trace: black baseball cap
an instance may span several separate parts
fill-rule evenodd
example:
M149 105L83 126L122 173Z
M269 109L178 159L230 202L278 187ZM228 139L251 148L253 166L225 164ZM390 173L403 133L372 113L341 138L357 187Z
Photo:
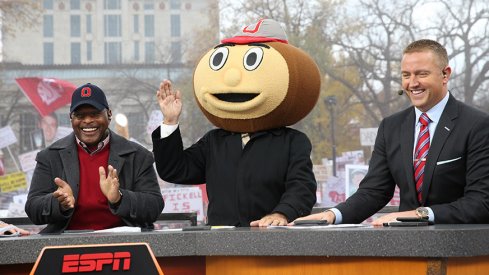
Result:
M71 114L78 107L82 105L87 104L92 106L101 111L104 109L109 109L106 97L103 91L97 86L90 83L86 83L75 90L72 95L70 111Z

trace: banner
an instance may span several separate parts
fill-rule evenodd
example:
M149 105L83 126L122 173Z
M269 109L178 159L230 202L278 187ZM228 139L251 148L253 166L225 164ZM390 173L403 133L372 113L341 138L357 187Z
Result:
M74 84L66 81L53 78L28 77L26 78L19 78L15 79L18 85L40 114L41 116L45 116L53 112L57 109L69 103L70 103L72 94L76 87Z

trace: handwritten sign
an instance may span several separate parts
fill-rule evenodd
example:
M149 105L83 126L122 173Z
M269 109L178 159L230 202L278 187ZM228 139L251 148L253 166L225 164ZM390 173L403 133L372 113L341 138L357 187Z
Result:
M360 128L360 140L361 146L373 146L375 143L376 136L377 134L378 128Z
M149 120L147 125L146 130L149 135L151 135L154 130L162 123L163 119L163 114L158 110L153 110L150 115Z
M323 182L327 181L328 177L328 170L326 165L313 165L313 172L317 181L321 181Z
M161 190L165 203L165 207L162 213L172 213L193 212L197 212L197 220L202 221L204 218L203 207L202 190L198 187L182 187L180 188L165 188Z
M34 169L36 165L36 161L35 159L39 150L35 150L30 152L29 152L22 154L21 154L18 156L21 167L24 172L30 171Z
M4 126L6 127L0 128L0 149L3 148L4 148L17 142L17 139L11 127L9 126Z
M26 177L24 172L18 172L9 174L0 177L0 188L3 193L15 191L25 189L27 188L27 182Z

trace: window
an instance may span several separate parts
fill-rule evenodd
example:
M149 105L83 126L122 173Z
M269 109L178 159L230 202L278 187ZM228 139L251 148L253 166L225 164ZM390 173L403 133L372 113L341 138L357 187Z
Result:
M133 32L135 33L139 33L139 15L133 15Z
M180 63L182 62L181 47L181 42L172 42L171 45L171 57L172 63Z
M71 64L81 64L81 44L78 42L72 42L71 45Z
M105 63L108 64L120 64L122 59L121 43L119 42L106 42L105 45Z
M43 8L47 10L52 10L53 8L53 0L44 0L43 3Z
M71 10L80 10L80 0L70 0L70 4Z
M171 17L171 36L174 37L180 37L180 31L181 33L180 26L180 15L172 14Z
M154 42L146 42L145 45L145 62L148 63L155 63L155 46Z
M146 11L150 11L154 10L154 3L150 2L145 2L144 5L144 10Z
M181 1L179 0L171 0L170 3L170 8L173 10L180 9L181 3Z
M34 144L35 142L34 136L40 132L38 130L36 134L38 117L35 113L20 113L20 122L19 137L20 149L22 153L25 152L31 151L35 149L41 149L42 145L42 140L36 144ZM41 134L42 137L42 131ZM38 140L40 139L35 139Z
M104 33L106 37L120 37L121 35L121 16L119 15L105 15L104 18L105 27L105 31Z
M52 42L46 42L44 43L43 44L43 48L44 64L46 65L50 65L54 64L54 46Z
M140 51L139 47L139 43L138 41L134 41L134 51L133 55L134 61L139 61L140 57L139 52Z
M54 28L53 23L53 16L51 15L44 15L43 18L43 36L46 37L53 37Z
M92 32L92 16L90 15L86 15L86 32L87 34L91 34Z
M87 61L92 61L92 41L87 41L86 46Z
M70 31L71 37L80 37L81 32L80 19L80 15L71 15L70 18Z
M120 0L105 0L104 5L104 9L109 10L114 10L121 9L121 7Z
M144 24L145 32L145 37L154 37L154 15L146 15L144 16L145 26Z

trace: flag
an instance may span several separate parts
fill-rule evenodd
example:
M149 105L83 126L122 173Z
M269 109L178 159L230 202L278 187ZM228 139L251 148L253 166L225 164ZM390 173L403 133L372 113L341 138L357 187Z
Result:
M29 77L24 78L17 78L15 79L18 85L40 114L41 116L45 116L53 112L59 108L69 103L70 103L72 94L77 86L69 82L53 78Z

